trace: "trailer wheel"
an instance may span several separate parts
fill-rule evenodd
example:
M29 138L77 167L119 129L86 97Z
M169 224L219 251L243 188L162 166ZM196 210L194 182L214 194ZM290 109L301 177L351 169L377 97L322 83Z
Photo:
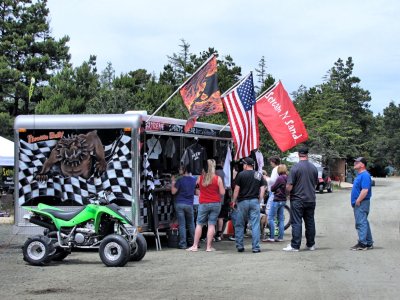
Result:
M128 261L130 257L130 246L127 240L122 236L118 234L110 234L103 239L100 245L99 250L99 254L102 261L106 266L111 267L121 267L125 265Z
M130 257L130 261L138 261L142 260L145 255L147 251L147 243L144 237L141 233L138 233L136 240L136 247L132 249L132 251Z
M27 239L22 248L23 252L23 259L27 262L32 265L38 266L42 266L47 264L52 260L52 256L55 252L54 246L50 238L42 235L38 235Z

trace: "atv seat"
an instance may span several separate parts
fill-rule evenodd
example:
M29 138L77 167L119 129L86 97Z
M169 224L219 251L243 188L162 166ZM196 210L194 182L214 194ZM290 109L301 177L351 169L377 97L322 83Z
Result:
M77 210L73 211L64 211L48 209L44 209L41 211L46 212L51 214L55 217L61 219L65 221L68 221L72 219L85 209L85 207L82 207Z

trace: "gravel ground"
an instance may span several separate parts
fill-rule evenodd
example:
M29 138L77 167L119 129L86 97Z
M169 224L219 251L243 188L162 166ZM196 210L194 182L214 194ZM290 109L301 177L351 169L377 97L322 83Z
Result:
M177 299L230 299L235 298L258 299L398 299L398 287L400 283L400 259L399 242L400 198L398 194L400 187L400 178L376 179L376 185L373 189L373 201L370 216L370 221L375 242L375 249L367 251L350 251L349 247L355 244L357 239L352 210L349 204L350 190L346 188L317 196L316 222L317 226L317 251L304 251L305 243L303 239L302 251L295 253L286 253L281 250L287 243L262 243L262 252L256 255L250 252L251 239L246 239L246 253L237 253L233 242L225 240L214 245L217 251L208 253L204 251L204 246L196 253L164 247L162 251L156 251L152 239L148 239L150 248L141 262L131 262L122 268L108 268L103 265L97 252L84 251L74 252L62 262L43 267L36 267L26 264L22 259L21 247L27 237L19 235L12 235L12 225L0 225L0 299L52 299L59 297L74 299ZM285 232L285 242L290 241L290 229Z

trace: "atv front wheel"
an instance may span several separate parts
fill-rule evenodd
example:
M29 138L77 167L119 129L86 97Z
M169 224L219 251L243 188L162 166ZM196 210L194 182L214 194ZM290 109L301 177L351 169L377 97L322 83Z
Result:
M55 252L54 246L50 238L42 235L38 235L27 239L22 248L23 252L23 259L27 262L33 265L38 266L42 266L49 263L52 258L52 256Z
M125 265L128 261L130 257L130 246L127 240L123 236L116 234L110 234L103 239L100 245L99 250L99 254L102 261L106 266L111 267L121 267Z
M144 237L141 233L138 233L136 240L136 248L133 248L130 257L130 261L138 261L142 260L145 255L147 251L147 243Z

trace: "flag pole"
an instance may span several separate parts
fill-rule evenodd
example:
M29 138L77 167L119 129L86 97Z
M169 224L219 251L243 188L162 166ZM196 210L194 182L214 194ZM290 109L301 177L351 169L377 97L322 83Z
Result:
M275 88L280 81L279 79L279 81L275 83L271 86L265 91L260 95L258 97L256 100L256 102L260 100L263 96L269 92L274 88Z
M251 71L249 74L242 78L237 82L234 85L221 95L221 99L222 98L228 93L232 90L242 82L249 76L251 76L249 75L253 73ZM218 132L220 133L228 126L229 122Z
M228 93L232 90L243 81L253 72L250 72L250 73L243 77L233 85L226 91L221 95L221 99L222 98Z
M176 89L174 93L168 97L169 98L165 100L147 120L146 123L150 121L161 108L174 96L175 96L180 89L191 79L215 56L215 54L212 54L190 77Z

